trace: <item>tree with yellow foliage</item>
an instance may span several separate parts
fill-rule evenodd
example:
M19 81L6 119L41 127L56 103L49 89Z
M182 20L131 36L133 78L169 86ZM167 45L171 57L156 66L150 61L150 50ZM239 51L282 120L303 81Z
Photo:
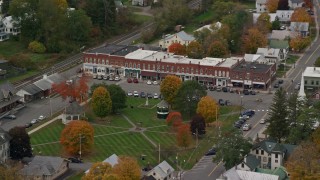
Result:
M171 105L173 104L175 97L178 91L181 86L182 82L180 78L178 76L170 75L169 75L165 77L165 78L161 83L160 87L160 91L163 96L165 101L166 101Z
M278 7L279 0L267 0L266 6L270 14L271 13L275 13L277 11Z
M118 164L116 164L113 168L112 172L118 177L119 177L119 180L140 180L141 174L141 170L137 160L131 157L125 156L120 156L118 160Z
M105 179L105 177L112 175L112 167L109 163L105 162L96 162L98 163L94 163L89 170L89 171L86 175L82 177L82 180L102 179Z
M289 44L291 49L296 52L299 52L307 47L311 42L311 41L310 37L303 38L299 36L296 37L291 39L290 40Z
M305 9L306 8L301 7L300 8L296 8L292 14L291 18L291 22L307 22L311 23L311 17Z
M219 108L217 103L212 97L208 96L205 96L200 99L200 100L197 107L197 111L196 112L202 116L207 124L216 121L219 114Z

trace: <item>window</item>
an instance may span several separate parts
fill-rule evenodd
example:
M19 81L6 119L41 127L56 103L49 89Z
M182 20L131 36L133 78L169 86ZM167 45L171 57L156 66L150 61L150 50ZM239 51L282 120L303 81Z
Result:
M305 80L305 84L307 84L307 80Z
M278 154L275 154L275 158L278 158Z
M153 63L153 70L155 70L155 65Z
M143 64L143 71L145 68L145 64Z
M162 71L164 71L164 65L162 65Z
M94 57L94 63L96 63L96 59Z
M267 162L267 157L263 157L263 162Z
M261 150L261 155L264 155L264 150Z
M316 85L319 85L319 81L316 81Z
M181 69L182 73L184 73L184 68Z
M191 68L191 74L193 74L193 68Z
M275 163L278 163L278 160L275 160Z
M189 73L189 68L186 68L186 73Z
M203 70L201 68L200 70L200 74L203 74Z
M150 70L150 64L148 64L148 70Z
M171 69L172 72L174 72L174 66L172 66Z
M259 150L257 148L256 153L257 154L259 154Z
M177 68L177 72L180 72L180 68L178 66Z
M106 65L110 64L109 63L108 59L107 61L106 59Z
M133 67L132 66L131 62L130 64L129 62L129 68Z
M243 164L242 162L241 167L244 168L244 163Z
M169 65L167 65L166 70L168 73L170 70L170 69Z
M140 64L139 65L138 63L137 68L140 69Z
M312 80L311 83L311 85L314 85L314 80Z
M125 67L128 67L128 63L125 63Z
M136 68L136 64L133 64L133 68Z

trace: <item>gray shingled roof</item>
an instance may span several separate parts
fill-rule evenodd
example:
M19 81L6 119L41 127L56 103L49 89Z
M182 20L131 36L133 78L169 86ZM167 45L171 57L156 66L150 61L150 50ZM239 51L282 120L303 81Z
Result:
M63 78L60 74L56 73L53 74L47 77L50 81L56 84L61 82L65 80L65 78Z
M40 88L33 84L29 84L29 85L23 88L23 90L27 92L32 95L34 95L42 91Z
M46 79L41 79L33 83L35 85L41 89L44 90L48 90L52 88L50 87L52 87L50 82Z
M173 34L171 35L166 37L165 40L166 40L170 39L176 35L180 37L183 41L191 41L195 40L194 36L190 35L183 31L181 31L175 34Z
M6 131L1 128L0 129L0 145L4 144L5 143L11 139L11 138L7 131Z
M73 101L72 103L69 103L69 105L66 109L66 114L75 114L73 115L78 114L82 114L83 112L83 110L82 105L81 107L77 101Z
M295 32L299 32L304 31L302 32L307 32L309 28L309 23L307 22L291 22L290 26L290 30Z
M29 164L19 171L20 174L26 176L41 176L45 175L50 176L56 173L65 160L64 159L59 157L41 156L35 156L31 162Z

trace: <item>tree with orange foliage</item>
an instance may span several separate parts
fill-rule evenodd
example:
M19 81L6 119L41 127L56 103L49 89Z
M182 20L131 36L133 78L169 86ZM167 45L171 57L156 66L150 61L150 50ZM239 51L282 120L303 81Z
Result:
M182 125L178 128L178 132L176 136L177 144L178 146L186 148L190 146L191 145L192 137L190 131L190 125L188 124L184 124Z
M96 116L103 118L110 114L112 110L112 101L109 93L105 87L99 86L101 87L96 88L93 93L91 103L92 109Z
M260 47L265 47L267 44L267 37L256 28L251 28L248 30L248 34L243 36L242 40L244 45L243 44L243 48L245 52L245 53L249 53L252 54L256 53L257 49Z
M179 126L181 126L183 124L182 117L181 113L179 112L173 111L175 112L170 112L166 119L166 121L167 125L172 126L173 130L176 131L178 130Z
M311 9L312 11L313 7L313 3L312 0L304 0L305 6L306 7Z
M109 163L105 162L96 162L98 163L94 163L89 170L89 172L82 177L82 180L102 179L105 179L103 178L112 174L112 167Z
M296 147L286 163L286 168L290 175L290 179L320 179L320 168L319 159L320 155L318 150L316 146L313 142L307 141L306 142L302 142L298 147Z
M136 159L126 156L120 156L118 160L118 164L115 165L112 172L118 177L119 177L119 180L140 180L141 174L141 170L139 165Z
M271 13L275 13L278 8L278 6L279 0L267 0L266 6L270 14Z
M307 11L306 12L305 8L301 7L300 8L296 8L292 14L291 18L291 22L307 22L311 23L311 18Z
M181 43L173 43L168 47L168 51L171 53L173 53L177 55L186 55L186 48L185 46L180 44Z
M290 44L290 49L291 47L293 51L298 52L299 52L307 47L311 42L311 41L310 37L304 38L303 38L299 36L297 37L296 37L292 39L290 39L289 46Z
M63 81L57 84L53 84L52 87L52 91L58 93L64 100L68 98L69 98L73 101L83 102L83 101L87 100L89 87L88 88L87 82L88 84L88 77L84 76L83 76L77 81L69 81L67 82Z
M197 111L196 112L201 115L202 115L205 120L205 121L207 124L216 121L219 113L219 108L217 103L212 97L208 96L205 96L200 99L200 100L197 107Z
M181 79L177 76L173 75L169 75L165 77L165 78L161 83L160 87L160 91L163 96L165 101L167 101L171 106L173 103L175 98L178 91L182 84L182 83Z
M94 130L92 126L87 121L79 120L74 120L69 123L63 130L61 134L60 141L60 143L63 147L66 152L71 155L77 155L80 153L82 155L87 154L90 152L93 145L94 139ZM80 151L80 144L81 146L81 152Z

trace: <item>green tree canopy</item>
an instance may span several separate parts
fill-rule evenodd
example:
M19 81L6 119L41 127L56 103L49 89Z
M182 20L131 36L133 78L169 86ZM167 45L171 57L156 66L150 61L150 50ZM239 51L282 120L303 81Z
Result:
M197 105L201 98L207 95L207 93L205 89L196 81L192 80L188 81L184 81L178 91L174 102L174 108L180 112L184 116L186 116L190 118L194 115L196 114Z
M106 87L109 92L111 97L112 105L112 112L115 113L121 109L125 108L126 106L126 94L124 90L118 85L113 84Z
M94 90L92 97L91 105L94 112L98 117L103 118L110 114L112 109L112 101L110 97L110 95L106 88L102 87L99 87Z
M31 157L32 155L32 151L30 142L30 138L26 131L27 130L23 127L15 127L9 130L9 134L11 138L10 143L10 154L11 158L15 160L19 160L25 157Z

